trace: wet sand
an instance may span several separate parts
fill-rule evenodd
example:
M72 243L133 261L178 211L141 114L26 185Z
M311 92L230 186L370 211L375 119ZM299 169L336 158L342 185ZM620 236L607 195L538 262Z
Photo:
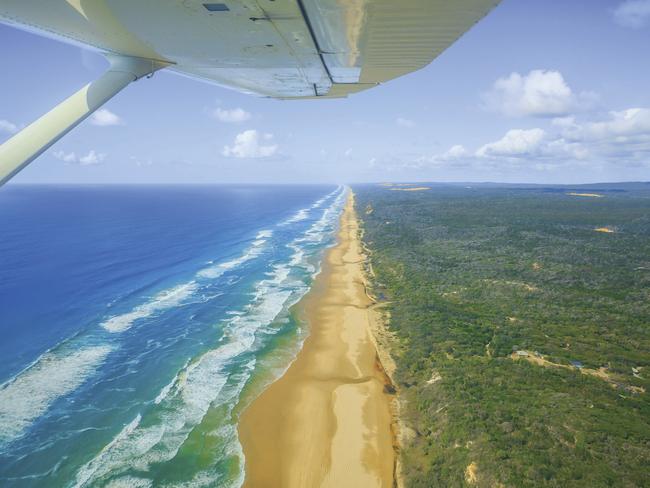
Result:
M321 272L316 278L310 291L298 306L301 317L309 323L310 333L296 359L282 377L268 387L242 414L239 424L239 434L246 460L245 487L338 487L392 487L394 470L394 438L391 428L391 396L384 391L390 382L381 365L370 329L369 307L373 302L366 296L362 263L364 259L358 235L358 226L351 193L341 219L338 244L327 252Z

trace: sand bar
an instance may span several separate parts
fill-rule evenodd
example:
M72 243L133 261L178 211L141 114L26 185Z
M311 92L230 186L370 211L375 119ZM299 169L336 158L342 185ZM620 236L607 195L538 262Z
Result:
M389 381L381 366L370 330L368 307L373 304L366 294L362 263L364 259L358 235L358 225L351 193L342 216L337 245L326 253L321 273L317 276L310 291L299 305L301 316L309 323L310 333L296 359L282 377L268 387L242 414L239 424L239 434L246 460L245 487L392 487L395 460L392 429L391 396L384 390Z
M600 198L604 197L604 195L595 193L584 193L574 192L570 192L566 194L570 196L587 197L596 198Z

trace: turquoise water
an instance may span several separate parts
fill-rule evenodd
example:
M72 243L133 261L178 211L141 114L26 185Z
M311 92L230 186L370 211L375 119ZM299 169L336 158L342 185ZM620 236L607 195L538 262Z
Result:
M254 394L274 374L278 374L299 346L303 331L288 311L308 290L325 248L332 244L344 198L344 188L319 186L127 187L6 187L0 194L0 331L4 337L0 351L0 486L238 486L243 478L243 459L235 427L243 398Z

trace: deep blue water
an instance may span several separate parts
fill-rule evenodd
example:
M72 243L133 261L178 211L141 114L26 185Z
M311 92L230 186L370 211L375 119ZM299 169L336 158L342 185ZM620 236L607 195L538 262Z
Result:
M240 484L243 458L236 438L236 407L244 388L261 372L263 356L273 356L275 349L299 339L298 326L287 311L307 290L325 247L332 244L345 189L332 186L106 186L60 187L8 186L0 190L0 448L0 486L157 486L162 485L223 486Z

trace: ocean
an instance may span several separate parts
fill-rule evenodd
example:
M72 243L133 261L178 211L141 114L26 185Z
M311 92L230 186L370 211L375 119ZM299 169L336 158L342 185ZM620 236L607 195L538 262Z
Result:
M236 431L239 412L266 384L284 371L307 333L290 309L308 290L326 248L333 244L346 189L338 186L10 186L0 189L0 482L3 487L58 487L239 486L243 480L244 462Z

